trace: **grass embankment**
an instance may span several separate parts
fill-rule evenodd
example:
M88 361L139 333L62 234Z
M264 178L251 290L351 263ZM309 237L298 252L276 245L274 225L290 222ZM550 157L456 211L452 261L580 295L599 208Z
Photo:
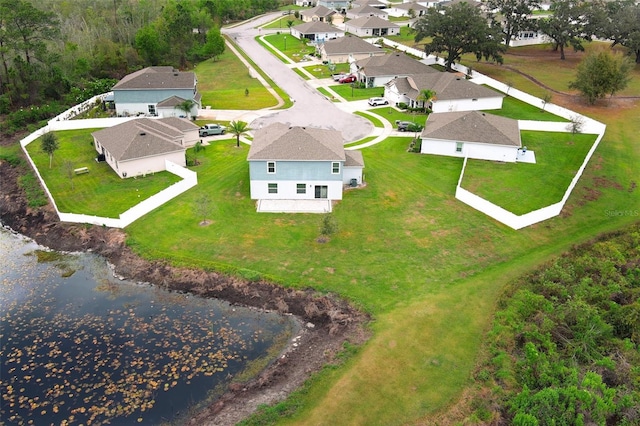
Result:
M103 217L118 218L120 214L144 200L182 179L170 172L161 172L137 178L120 179L106 162L97 163L94 158L98 155L93 145L92 130L72 130L68 131L55 132L59 143L59 149L55 151L51 168L49 168L49 156L41 151L39 139L26 146L28 151L53 196L60 211L81 214L95 215ZM72 170L82 167L89 167L89 173L77 175Z

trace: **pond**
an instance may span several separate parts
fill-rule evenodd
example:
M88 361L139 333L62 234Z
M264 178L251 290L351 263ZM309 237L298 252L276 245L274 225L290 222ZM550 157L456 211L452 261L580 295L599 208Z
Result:
M105 260L92 254L64 254L48 251L28 240L4 230L0 233L0 396L0 418L4 424L155 424L180 421L185 416L224 393L233 378L259 368L278 355L296 330L297 324L293 318L246 308L235 307L221 301L166 291L150 285L127 282L114 278Z

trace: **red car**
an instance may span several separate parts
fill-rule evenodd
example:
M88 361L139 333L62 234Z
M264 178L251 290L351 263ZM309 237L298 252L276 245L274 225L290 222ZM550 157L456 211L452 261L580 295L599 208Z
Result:
M356 76L354 75L349 75L340 79L338 82L342 84L345 83L351 83L356 81Z

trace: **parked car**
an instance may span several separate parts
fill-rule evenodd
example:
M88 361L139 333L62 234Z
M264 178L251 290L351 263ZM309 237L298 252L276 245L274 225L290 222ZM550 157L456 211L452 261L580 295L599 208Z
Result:
M347 75L344 73L340 73L336 74L332 74L332 79L337 82L341 79L345 77Z
M371 106L385 105L389 104L388 100L382 97L371 97L373 98L369 98L368 103Z
M340 84L349 83L355 82L357 78L356 77L355 75L348 75L344 77L338 80L338 81Z
M218 124L207 124L199 128L199 135L200 137L216 135L222 135L226 132L226 127Z
M421 131L423 127L419 124L413 122L405 121L398 121L397 124L397 130L403 132L407 131L416 132Z

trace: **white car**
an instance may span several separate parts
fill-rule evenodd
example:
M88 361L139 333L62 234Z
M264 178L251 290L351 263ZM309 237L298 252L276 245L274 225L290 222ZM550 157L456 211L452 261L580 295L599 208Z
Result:
M386 105L390 102L384 98L382 97L372 97L374 98L369 98L368 103L371 106Z

